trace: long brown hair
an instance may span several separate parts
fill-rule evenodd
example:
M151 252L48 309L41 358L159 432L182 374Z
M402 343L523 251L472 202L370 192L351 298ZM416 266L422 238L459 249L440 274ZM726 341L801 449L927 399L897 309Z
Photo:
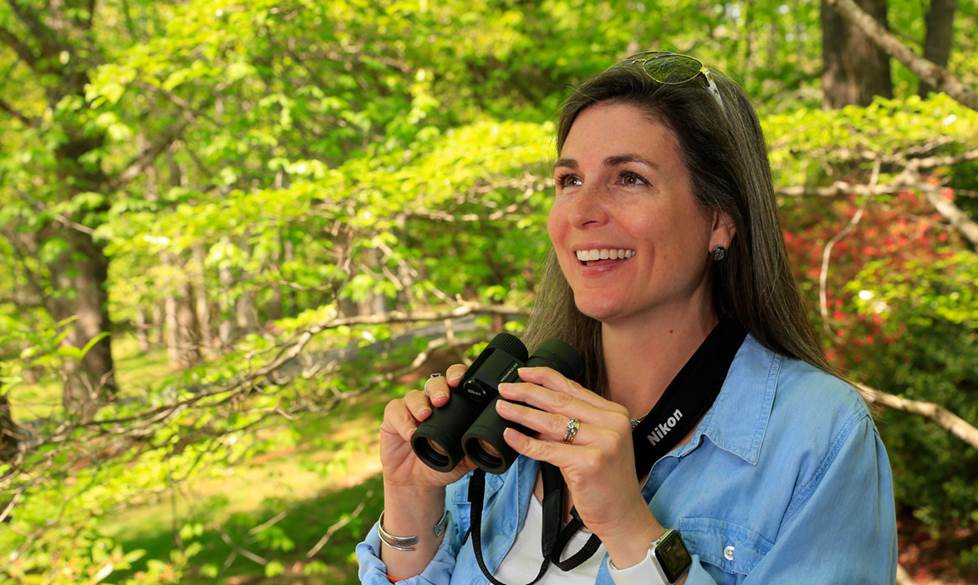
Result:
M722 105L711 94L702 75L682 84L664 84L654 81L640 65L625 60L590 79L574 90L563 104L557 135L558 157L577 115L598 102L626 103L638 107L651 118L668 126L676 135L698 202L707 209L725 211L736 224L736 233L725 260L715 263L711 277L713 301L718 315L736 318L759 343L776 352L802 360L832 373L808 318L789 266L779 221L765 142L756 113L741 88L724 75L710 71L721 95ZM560 338L578 348L585 355L587 376L585 386L605 395L607 382L603 361L600 323L577 310L571 290L551 248L525 338L532 348L547 338Z

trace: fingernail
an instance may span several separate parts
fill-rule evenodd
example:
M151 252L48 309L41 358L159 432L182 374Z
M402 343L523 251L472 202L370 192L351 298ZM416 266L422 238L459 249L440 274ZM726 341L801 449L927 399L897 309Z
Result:
M431 409L429 408L423 408L418 412L418 416L422 418L428 417L431 413Z

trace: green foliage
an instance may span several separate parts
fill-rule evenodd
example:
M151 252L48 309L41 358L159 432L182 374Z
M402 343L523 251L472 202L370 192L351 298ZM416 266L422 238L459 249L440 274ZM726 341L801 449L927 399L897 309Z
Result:
M368 416L377 419L385 397L402 395L414 386L405 369L421 352L476 352L494 327L520 333L525 321L478 317L461 323L450 344L412 324L335 325L360 313L445 311L462 302L529 308L545 254L555 114L569 87L629 52L649 48L688 51L742 83L761 110L776 185L806 188L868 183L875 159L880 159L879 184L899 180L910 161L975 151L978 115L941 95L921 100L910 72L895 68L896 98L836 111L821 110L819 3L587 0L499 1L238 0L100 3L89 28L86 3L48 4L26 0L15 3L42 24L61 27L52 54L11 6L0 7L0 26L28 40L39 62L27 63L7 45L0 46L0 233L0 398L9 399L15 422L30 421L31 447L0 471L3 493L19 493L8 530L0 531L1 576L17 582L211 583L239 576L335 583L355 580L348 551L379 510L376 478L299 502L266 492L247 504L217 490L182 512L166 506L183 488L248 478L244 493L269 480L247 475L285 452L297 462L280 473L336 480L364 469L363 436L347 437L329 411L367 391L378 397ZM916 190L901 187L873 197L781 197L781 210L794 266L830 356L856 379L911 398L936 402L976 424L976 257ZM932 527L975 524L975 455L953 437L922 419L887 411L879 420L897 475L898 502ZM65 426L56 373L77 362L107 333L115 344L122 398L102 408L90 426ZM89 253L77 234L88 236L109 261L105 285L113 328L72 347L63 343L75 322L52 316L52 306L76 301L82 290L64 283L78 272L64 269ZM202 305L214 331L229 330L194 366L166 372L162 344L177 350L173 327L152 314ZM927 178L974 217L975 162L959 161L927 168ZM978 13L961 5L950 67L973 86L978 60L971 31ZM923 40L922 5L890 0L891 26L911 42ZM866 216L830 254L826 315L817 310L823 246L861 209ZM336 521L348 523L314 560L305 556ZM256 370L280 358L289 374L259 375ZM151 352L140 355L128 333L147 333ZM121 529L118 517L125 509L141 519ZM250 560L235 549L254 551L265 563Z

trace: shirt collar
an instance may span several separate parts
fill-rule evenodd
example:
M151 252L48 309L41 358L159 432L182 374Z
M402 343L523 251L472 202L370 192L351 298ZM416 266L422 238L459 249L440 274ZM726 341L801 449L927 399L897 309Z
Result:
M784 357L767 349L749 334L736 354L720 392L714 403L704 416L690 441L680 447L676 455L681 457L696 447L704 435L715 445L753 465L758 462L760 450L769 422L779 375Z

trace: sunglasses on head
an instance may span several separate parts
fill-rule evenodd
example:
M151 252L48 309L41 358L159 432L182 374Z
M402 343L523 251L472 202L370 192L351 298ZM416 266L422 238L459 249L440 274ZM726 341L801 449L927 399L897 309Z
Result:
M702 73L708 88L722 110L724 105L718 88L708 68L699 60L693 57L679 53L656 51L646 51L627 58L625 63L641 65L644 71L656 82L668 85L680 85L693 79L698 75Z

